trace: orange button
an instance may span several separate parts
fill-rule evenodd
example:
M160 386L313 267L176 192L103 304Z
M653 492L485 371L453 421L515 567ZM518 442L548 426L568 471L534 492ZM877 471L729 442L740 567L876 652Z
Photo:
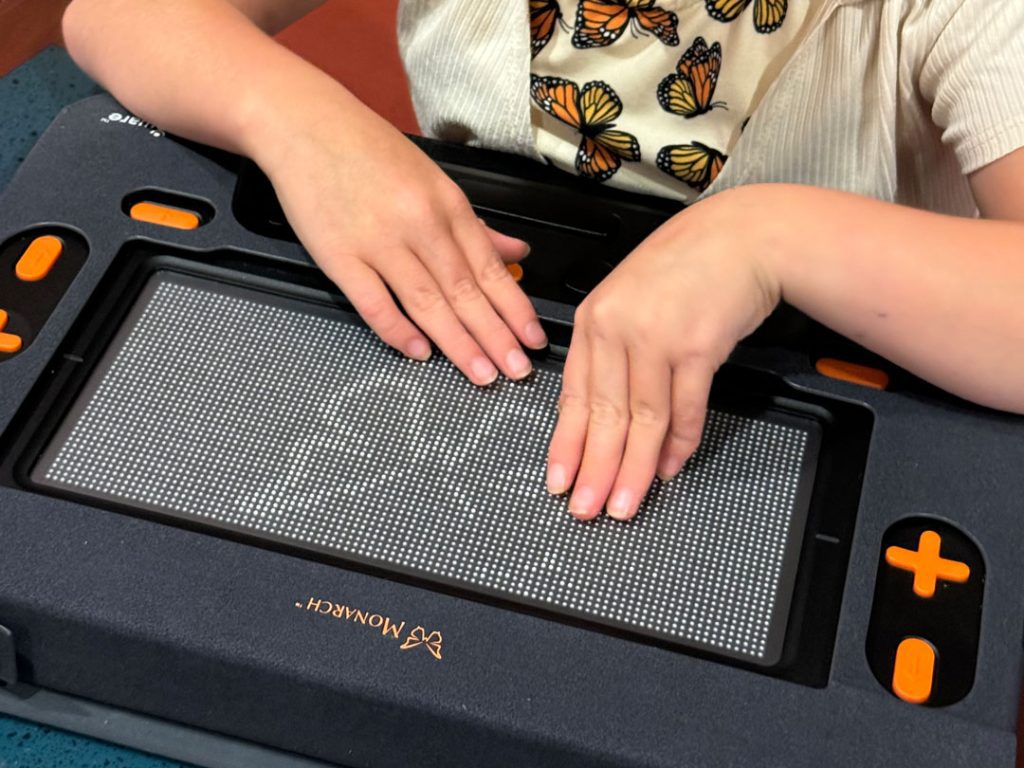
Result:
M966 582L970 574L970 568L966 563L940 558L941 538L938 533L929 530L921 533L917 551L894 546L889 547L886 551L886 561L889 565L914 573L913 591L922 598L930 598L935 594L937 579L961 583Z
M506 266L507 270L516 282L520 282L523 278L524 272L523 268L517 263L511 263Z
M11 354L18 352L22 346L22 341L21 337L14 334L0 332L0 353Z
M135 220L167 227L186 230L190 230L198 228L201 222L199 216L193 212L146 202L140 202L132 206L130 210L130 217Z
M6 326L8 319L8 314L5 310L0 310L0 353L7 354L12 354L18 352L22 346L22 341L21 337L14 334L6 333L1 332Z
M32 241L17 263L15 269L16 276L23 281L32 282L41 280L47 276L63 252L63 242L57 237L47 235L36 238Z
M889 377L887 373L881 370L832 358L823 358L818 360L815 367L818 372L831 378L881 390L887 389L889 382Z
M919 704L926 702L930 696L932 691L936 654L934 647L926 641L915 637L908 637L901 642L897 649L892 684L892 690L898 697L910 703Z

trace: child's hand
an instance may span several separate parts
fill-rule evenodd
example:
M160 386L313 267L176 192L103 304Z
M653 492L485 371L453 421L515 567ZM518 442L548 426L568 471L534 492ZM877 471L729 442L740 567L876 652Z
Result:
M513 261L526 255L526 244L489 231L477 218L460 190L414 145L331 78L267 36L309 10L316 2L177 0L174 4L76 0L64 15L64 34L76 60L130 108L174 134L251 156L271 178L293 230L326 274L339 285L368 324L389 344L413 358L430 357L428 335L473 382L487 384L501 371L515 379L529 374L531 367L518 342L540 348L547 342L530 303L506 270L502 259ZM388 288L396 294L410 318L400 312ZM109 43L121 40L117 52Z
M719 194L675 216L644 241L579 307L565 369L558 421L550 448L547 480L550 492L563 493L575 482L568 508L580 519L594 518L605 504L611 517L624 520L634 516L656 473L665 480L675 475L696 448L701 438L711 379L738 341L757 328L780 299L779 283L762 262L749 222L750 211L744 195L739 190Z
M431 354L427 335L474 384L489 384L501 372L510 378L521 379L531 371L531 364L519 345L541 348L547 341L530 302L506 270L505 263L522 259L529 249L525 243L490 230L477 217L461 190L423 153L393 127L346 93L336 119L308 125L297 119L288 125L295 132L282 142L263 141L263 156L256 158L272 180L290 224L321 268L343 291L366 322L387 343L412 358L425 359ZM409 318L402 314L388 289L394 292Z

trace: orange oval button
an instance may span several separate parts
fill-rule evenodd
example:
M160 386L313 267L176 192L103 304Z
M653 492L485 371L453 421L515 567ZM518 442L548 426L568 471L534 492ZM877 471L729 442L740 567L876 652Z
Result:
M908 637L901 642L897 650L892 683L892 690L898 697L910 703L919 704L926 702L931 695L936 657L935 648L922 638Z
M15 269L16 276L22 281L33 282L41 280L47 276L63 252L63 242L57 237L47 235L36 238L32 241L17 263Z
M135 220L167 227L185 230L190 230L198 228L201 222L199 216L193 212L146 202L138 202L130 208L130 217Z
M22 341L21 337L14 334L0 332L0 353L11 354L18 352L22 346Z
M887 389L889 382L889 377L887 373L878 369L836 359L823 358L818 360L815 367L819 373L834 379L882 390Z
M13 334L2 332L8 321L8 314L5 310L0 310L0 354L12 354L18 352L22 346L22 340L20 336Z
M506 265L507 270L516 282L520 282L524 275L523 267L516 263L513 263Z

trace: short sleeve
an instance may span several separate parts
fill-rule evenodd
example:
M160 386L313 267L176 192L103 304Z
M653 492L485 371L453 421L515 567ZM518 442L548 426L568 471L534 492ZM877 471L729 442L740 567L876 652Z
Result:
M1024 2L1016 0L934 0L928 4L930 42L920 70L919 88L930 104L933 121L942 132L943 142L952 147L965 176L1024 146Z

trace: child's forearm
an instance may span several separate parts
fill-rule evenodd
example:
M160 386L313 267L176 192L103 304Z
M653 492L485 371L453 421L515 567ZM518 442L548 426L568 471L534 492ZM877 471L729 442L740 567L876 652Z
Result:
M956 218L907 208L841 192L783 184L747 188L725 193L745 197L738 207L747 223L757 223L764 233L765 262L777 278L783 298L812 317L913 372L958 395L992 407L1024 413L1024 223Z
M288 140L282 133L288 125L330 122L356 101L341 85L276 42L232 3L222 0L74 0L64 16L64 34L68 49L79 65L135 113L169 131L208 144L255 157ZM265 4L250 0L242 6L270 28L280 26L289 16L280 11L285 5L296 17L319 3L314 0L294 0L290 3L277 3L270 15L258 13Z

